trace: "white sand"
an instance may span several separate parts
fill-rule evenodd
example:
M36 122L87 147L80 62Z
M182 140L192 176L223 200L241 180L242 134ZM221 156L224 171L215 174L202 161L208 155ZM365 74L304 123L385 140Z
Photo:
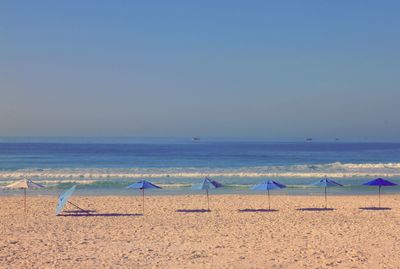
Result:
M28 197L30 205L28 215L24 222L22 197L0 197L0 268L193 268L357 268L400 268L400 195L387 195L382 197L382 206L391 206L392 210L362 210L358 208L377 205L377 196L337 196L328 198L329 206L334 207L335 211L301 211L296 209L323 206L324 197L290 196L272 196L272 206L279 210L275 212L239 212L244 209L260 209L268 207L265 195L227 195L211 196L212 213L176 211L206 208L205 196L191 196L156 196L146 197L146 215L74 217L54 217L55 197ZM72 201L86 208L95 209L98 214L121 213L141 213L141 197L105 197L73 197Z

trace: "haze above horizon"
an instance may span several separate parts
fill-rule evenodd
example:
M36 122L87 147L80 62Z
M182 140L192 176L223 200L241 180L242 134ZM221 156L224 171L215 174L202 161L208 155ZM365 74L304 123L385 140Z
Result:
M274 2L256 1L157 1L153 2L63 1L1 1L0 6L0 136L50 136L207 137L246 137L250 138L305 137L390 140L399 139L400 129L400 75L400 16L400 2L394 1L278 1Z

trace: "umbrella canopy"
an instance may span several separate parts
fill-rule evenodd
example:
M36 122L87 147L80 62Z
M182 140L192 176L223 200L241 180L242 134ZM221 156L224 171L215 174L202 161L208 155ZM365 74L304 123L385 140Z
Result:
M390 181L386 180L382 178L378 178L376 179L365 183L362 185L369 186L378 186L379 188L378 193L379 207L380 209L380 199L381 187L388 186L396 186L397 184Z
M371 186L380 186L378 187L387 186L395 186L398 184L389 181L382 178L378 178L376 179L365 183L362 185Z
M24 191L24 212L26 212L26 191L29 189L36 189L45 188L43 185L36 183L31 180L27 179L23 179L18 181L17 181L8 185L3 188L6 189L23 189Z
M312 184L313 185L320 187L326 187L324 188L333 187L339 187L343 186L343 185L337 182L326 178L327 179L322 179Z
M74 192L76 188L76 184L59 196L56 208L56 215L59 215L62 211L68 201L68 200L72 195Z
M210 189L214 189L219 188L224 186L220 183L207 177L202 181L202 183L201 184L193 186L193 189L200 190L206 190L207 202L208 207L208 211L210 211L209 202L209 195L208 190Z
M127 188L135 189L139 189L142 190L143 204L142 211L144 215L144 201L145 203L144 196L144 190L147 189L160 189L162 188L152 183L145 180L141 180L126 187Z
M219 188L224 186L220 183L207 177L206 177L201 184L194 186L193 189L201 190L205 190Z
M139 189L143 190L144 189L152 189L150 188L156 189L160 189L162 188L150 182L145 180L141 180L126 187L126 188Z
M314 183L312 183L312 185L320 187L323 187L325 190L325 208L327 208L327 188L332 187L342 187L343 185L337 182L326 178L327 179L322 179Z
M3 188L8 189L35 189L44 188L44 186L40 184L36 183L31 180L27 179L24 179L17 181L8 185Z
M270 190L274 190L279 189L286 188L286 185L280 183L272 180L266 180L251 188L253 190L261 190L265 191Z
M271 209L270 202L270 195L269 191L271 190L275 190L279 189L286 188L286 185L280 183L272 180L266 180L251 188L252 190L267 191L268 197L268 201L269 209Z

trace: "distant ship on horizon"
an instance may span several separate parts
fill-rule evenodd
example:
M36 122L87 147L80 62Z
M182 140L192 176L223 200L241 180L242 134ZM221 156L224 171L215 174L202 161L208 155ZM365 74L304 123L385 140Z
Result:
M314 139L312 138L306 138L307 143L308 142L310 142Z
M195 142L200 141L200 138L198 137L193 137L192 140L193 141Z

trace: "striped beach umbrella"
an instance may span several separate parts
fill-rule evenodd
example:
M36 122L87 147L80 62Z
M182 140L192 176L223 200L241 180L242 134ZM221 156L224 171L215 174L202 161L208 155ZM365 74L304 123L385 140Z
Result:
M3 188L6 189L23 189L24 191L24 211L26 214L26 204L27 190L30 189L36 189L45 188L43 185L36 183L31 180L27 179L24 179L17 181L8 185Z

